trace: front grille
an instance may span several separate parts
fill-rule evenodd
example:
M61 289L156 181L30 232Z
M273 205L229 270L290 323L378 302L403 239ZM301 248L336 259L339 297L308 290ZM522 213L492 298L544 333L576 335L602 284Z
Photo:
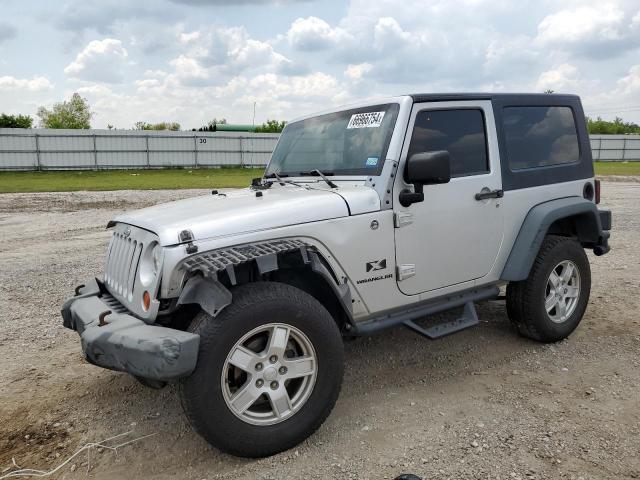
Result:
M136 275L143 247L143 242L124 235L123 233L116 231L113 236L109 248L104 278L105 283L109 288L112 293L116 293L130 301L132 301Z
M128 313L127 308L122 305L116 298L112 296L108 293L102 293L101 298L104 303L108 306L113 313Z

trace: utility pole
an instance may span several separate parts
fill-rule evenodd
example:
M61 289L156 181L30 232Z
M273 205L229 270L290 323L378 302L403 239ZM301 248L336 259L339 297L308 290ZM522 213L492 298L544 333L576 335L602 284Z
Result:
M253 109L253 113L252 126L255 126L255 117L256 107L256 103L254 100Z

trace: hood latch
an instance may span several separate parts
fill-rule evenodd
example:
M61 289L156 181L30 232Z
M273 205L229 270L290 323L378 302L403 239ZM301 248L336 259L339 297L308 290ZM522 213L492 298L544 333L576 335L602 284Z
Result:
M185 229L179 233L179 239L180 243L188 242L186 246L186 252L189 254L193 254L198 252L198 248L193 242L194 238L193 233L189 230Z

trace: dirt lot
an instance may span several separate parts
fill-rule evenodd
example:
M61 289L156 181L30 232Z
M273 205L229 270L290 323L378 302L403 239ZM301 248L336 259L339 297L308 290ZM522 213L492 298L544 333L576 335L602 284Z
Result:
M403 328L347 343L346 375L342 393L335 410L320 431L294 450L263 460L243 460L218 453L192 432L182 414L173 386L158 392L145 388L128 376L89 365L81 358L77 334L62 328L58 308L79 281L100 273L109 233L103 227L116 212L201 193L197 191L113 192L0 195L0 466L0 472L10 466L13 457L21 467L52 468L83 444L132 430L131 438L153 433L158 434L114 452L92 452L88 466L84 453L59 473L58 478L190 478L279 479L326 478L389 479L402 472L412 472L430 479L494 478L504 479L565 478L569 479L640 478L640 249L640 183L604 183L602 196L614 213L613 252L606 257L591 258L594 284L589 308L581 326L567 341L547 346L519 338L510 325L501 302L488 302L479 306L481 326L432 343Z

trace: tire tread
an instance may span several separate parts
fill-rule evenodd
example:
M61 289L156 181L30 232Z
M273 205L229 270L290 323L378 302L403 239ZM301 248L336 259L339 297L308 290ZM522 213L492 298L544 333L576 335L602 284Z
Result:
M212 317L201 311L193 320L189 330L200 335L201 339L199 358L215 346L216 339L227 322L231 322L247 308L253 305L275 301L287 301L309 312L315 312L314 317L321 322L320 328L327 332L327 336L341 342L339 329L328 311L314 298L301 290L286 284L275 282L255 282L237 287L233 292L233 302L216 317ZM331 392L329 400L305 430L296 435L284 440L276 439L267 445L261 444L249 435L244 435L237 429L232 437L224 440L212 433L203 416L201 395L203 390L199 388L199 382L206 381L198 367L191 377L181 380L179 386L180 400L185 413L193 429L214 446L228 453L240 456L254 458L264 457L294 447L318 429L330 413L340 393L343 371L341 367L332 372L332 376L337 383L337 387ZM342 363L342 346L340 343L340 354L336 361Z
M544 240L534 261L529 276L525 280L508 283L506 293L506 304L508 316L521 335L542 342L553 342L558 341L565 337L550 333L543 328L546 319L542 318L537 314L539 300L536 288L542 280L546 281L546 272L552 257L560 248L578 248L575 252L580 258L574 259L585 264L587 268L580 272L590 285L590 274L588 260L581 246L573 238L555 235L547 235ZM589 294L587 289L586 300L582 299L584 305L578 305L576 312L580 310L578 324L584 312Z

